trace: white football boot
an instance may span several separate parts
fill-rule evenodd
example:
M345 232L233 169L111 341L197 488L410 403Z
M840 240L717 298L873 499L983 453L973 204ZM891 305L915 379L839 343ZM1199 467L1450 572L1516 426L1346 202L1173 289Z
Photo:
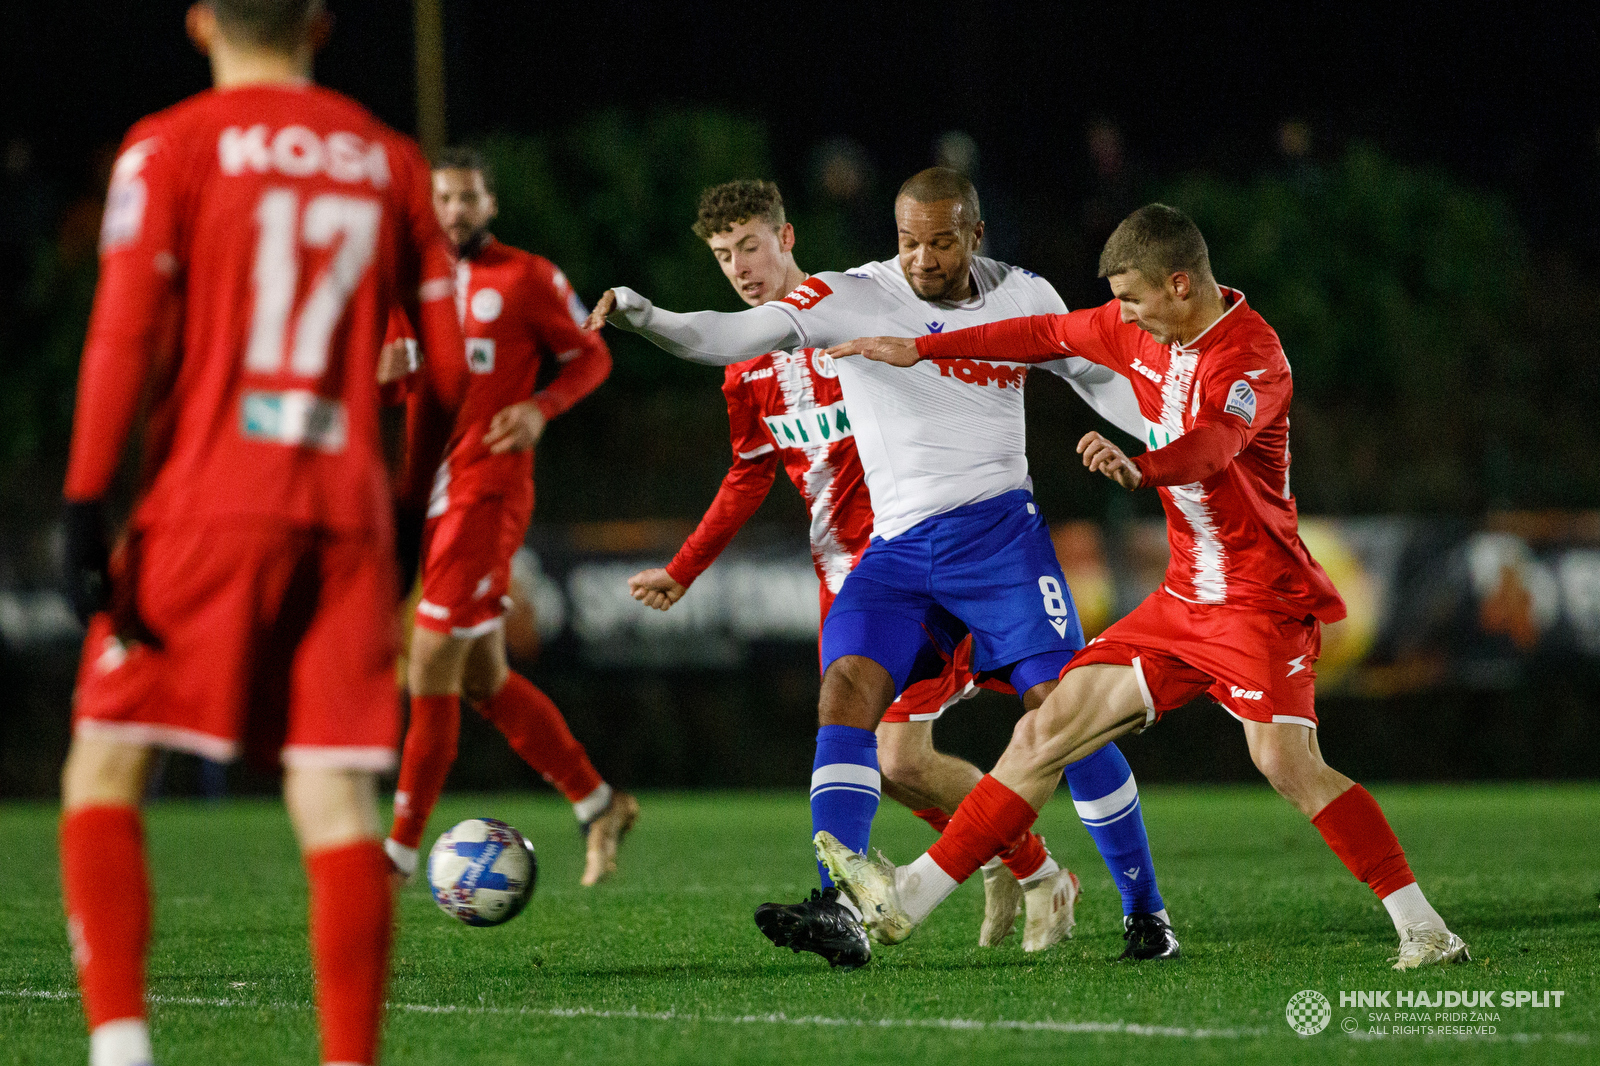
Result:
M982 868L985 897L985 911L978 940L979 947L992 947L1000 945L1014 930L1016 919L1024 909L1024 892L1016 877L1004 864L997 863Z
M887 945L902 942L914 931L915 924L901 905L895 881L895 868L880 852L876 862L850 849L825 830L815 833L814 844L818 859L826 866L835 885L848 896L862 914L862 920L873 940Z
M391 885L397 890L410 882L414 877L419 864L419 856L418 849L408 847L390 838L386 838L383 844L384 850L390 862L390 875Z
M1457 935L1447 930L1422 927L1410 927L1403 933L1397 956L1393 961L1395 970L1409 970L1428 965L1470 962L1470 957L1467 946Z
M1028 952L1043 951L1064 939L1072 938L1075 925L1075 905L1081 894L1081 887L1078 877L1071 871L1064 868L1029 887L1024 894L1026 907L1026 918L1023 940L1023 951Z

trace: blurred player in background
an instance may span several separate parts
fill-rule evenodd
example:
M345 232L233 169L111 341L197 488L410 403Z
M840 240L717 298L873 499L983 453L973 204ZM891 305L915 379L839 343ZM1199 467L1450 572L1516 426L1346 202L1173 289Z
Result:
M325 1063L375 1062L391 929L391 893L375 798L376 775L392 767L399 727L392 612L398 599L390 493L379 440L375 363L390 306L401 305L443 357L418 386L445 415L461 403L461 334L452 309L449 250L430 206L428 167L419 150L352 101L310 83L312 56L330 28L319 0L212 0L189 9L188 33L210 59L215 87L134 125L117 160L102 228L100 279L83 359L65 494L73 601L89 624L75 696L73 738L63 773L62 874L68 925L96 1066L151 1063L143 984L151 905L138 804L155 746L228 761L242 752L283 764L284 796L307 868L311 900L310 934ZM146 399L142 490L116 561L108 560L103 504L142 397ZM195 855L196 873L219 857Z
M813 825L865 851L881 789L875 728L921 667L971 633L973 672L1009 685L1030 711L1041 703L1084 638L1028 476L1022 396L1023 374L982 362L927 369L912 378L876 363L855 359L834 361L874 511L872 540L843 582L822 626L823 678L812 788ZM680 357L721 366L773 351L837 344L867 324L933 332L1065 307L1050 284L1032 273L977 255L984 231L976 189L963 174L936 166L905 181L894 202L899 255L851 270L812 275L782 298L734 314L666 312L628 288L604 293L589 324L607 321L635 331ZM1122 755L1110 746L1066 768L1075 801L1124 898L1129 959L1170 958L1180 951L1155 882L1134 778ZM871 955L860 914L848 900L829 891L794 905L766 905L757 922L775 944L817 951L835 964L862 965ZM1049 365L1112 423L1137 432L1138 404L1126 380L1082 358L1064 358ZM947 784L964 794L970 779Z
M628 581L634 598L662 611L670 608L719 555L765 500L781 464L805 503L810 519L810 547L819 583L820 617L825 618L843 581L869 543L873 522L871 505L835 366L818 348L776 351L726 367L724 385L735 458L712 504L689 539L666 567L643 570ZM977 691L970 669L971 639L967 636L954 648L929 656L876 728L883 790L941 833L952 809L982 775L974 765L933 748L933 723L946 708ZM708 244L734 290L752 307L782 298L807 278L794 260L795 231L786 218L780 192L772 182L746 180L711 187L702 194L693 231ZM978 945L996 946L1013 932L1017 915L1025 910L1024 951L1042 951L1072 933L1077 876L1055 864L1039 835L1030 832L984 868L986 907ZM784 922L786 907L758 911L758 921Z
M1070 353L1114 370L1132 383L1144 418L1147 451L1131 459L1098 433L1088 433L1077 446L1085 464L1130 490L1157 487L1166 513L1171 560L1162 586L1075 656L1051 696L1024 718L992 773L963 801L946 834L922 857L900 870L877 864L819 833L817 849L886 943L902 939L961 882L1031 823L1056 789L1061 767L1197 698L1207 694L1242 723L1253 760L1276 790L1307 816L1348 869L1380 897L1401 939L1395 970L1468 959L1467 948L1424 898L1390 824L1369 792L1322 761L1313 693L1321 625L1345 617L1345 604L1301 541L1289 477L1290 370L1276 333L1237 291L1216 284L1200 229L1176 209L1153 203L1122 221L1101 252L1099 275L1108 279L1114 299L1096 309L1004 321L938 336L860 339L830 349L837 356L860 352L889 364L914 367L919 360L996 359L1040 363Z
M504 630L513 557L523 541L534 505L533 452L548 423L598 387L610 373L611 357L601 338L580 328L588 313L562 273L546 259L497 242L486 228L497 212L492 175L478 152L457 147L441 154L432 167L433 207L455 251L454 305L465 339L469 385L443 461L433 476L421 554L422 586L412 629L409 660L410 719L402 754L393 825L384 846L400 875L413 876L425 826L456 757L463 695L504 734L513 749L570 801L588 842L582 885L591 887L614 872L618 843L637 818L638 800L604 783L552 700L508 666ZM417 396L409 406L412 445L432 454L419 430L438 422L418 415L427 396ZM385 347L386 378L392 377L407 347L398 335ZM554 359L557 371L542 389L534 390L545 359ZM428 473L408 460L408 480ZM433 361L424 344L421 366Z

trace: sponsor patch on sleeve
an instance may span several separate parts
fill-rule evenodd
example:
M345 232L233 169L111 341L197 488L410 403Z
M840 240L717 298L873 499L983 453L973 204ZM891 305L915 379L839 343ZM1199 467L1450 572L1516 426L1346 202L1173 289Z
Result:
M800 310L806 310L833 293L831 288L814 275L799 285L780 301L790 305Z
M143 175L146 162L160 144L156 138L147 138L126 149L118 158L114 166L102 222L100 246L103 253L133 242L139 239L148 199L148 190Z
M1224 411L1241 417L1252 426L1257 407L1256 396L1250 384L1246 380L1237 380L1230 386Z

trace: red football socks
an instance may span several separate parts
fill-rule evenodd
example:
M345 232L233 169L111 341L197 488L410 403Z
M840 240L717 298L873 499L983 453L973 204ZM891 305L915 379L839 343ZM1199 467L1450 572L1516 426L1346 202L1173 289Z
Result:
M1019 795L989 775L985 775L958 807L946 830L928 851L928 855L947 874L959 883L964 881L985 863L1027 833L1038 813Z
M1001 860L1020 881L1038 871L1049 856L1043 840L1038 834L1029 831L1013 846L1000 853ZM943 835L952 819L939 807L913 811L914 815L928 824L938 833Z
M1019 841L1000 853L1000 858L1018 880L1022 881L1036 873L1050 856L1042 838L1036 833L1027 830Z
M376 1060L382 1018L391 931L392 895L389 878L389 861L379 843L368 840L311 852L305 858L310 889L310 937L316 976L316 998L322 1026L322 1062L370 1064Z
M498 694L478 705L479 712L503 733L513 749L525 762L561 791L568 801L575 803L589 795L602 784L602 779L591 763L584 748L572 735L560 711L547 695L519 674L512 672Z
M389 837L408 848L418 849L428 819L441 793L457 752L460 724L460 698L455 695L413 696L410 701L410 720L404 743L395 798L395 817Z
M1415 881L1400 844L1376 801L1362 786L1357 783L1325 806L1311 821L1329 846L1356 878L1368 884L1381 899Z
M144 963L150 928L150 899L140 817L135 806L85 806L63 814L60 830L62 877L70 941L90 1030L117 1019L144 1018Z

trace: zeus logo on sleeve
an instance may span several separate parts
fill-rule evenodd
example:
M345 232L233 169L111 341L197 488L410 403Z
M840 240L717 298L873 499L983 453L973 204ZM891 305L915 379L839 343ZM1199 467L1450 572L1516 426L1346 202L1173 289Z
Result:
M780 301L788 304L800 310L805 310L832 294L832 289L818 278L812 277L799 285Z
M1224 411L1241 417L1249 424L1253 424L1257 406L1256 397L1249 383L1241 379L1234 382L1230 387Z

